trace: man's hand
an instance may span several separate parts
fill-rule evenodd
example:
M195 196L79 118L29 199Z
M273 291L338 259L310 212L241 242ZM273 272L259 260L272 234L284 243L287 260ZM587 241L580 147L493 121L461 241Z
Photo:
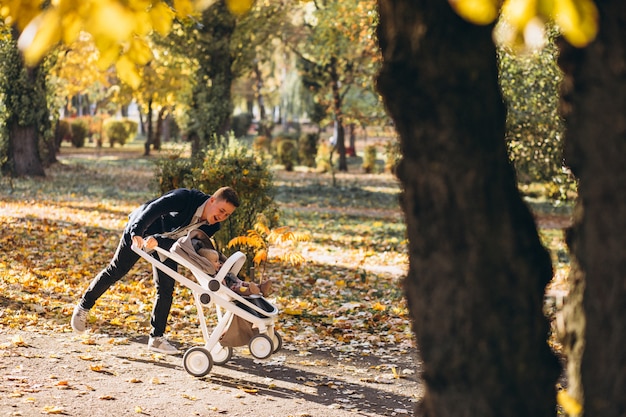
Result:
M151 236L149 237L144 241L144 239L140 236L136 235L132 237L133 242L137 247L146 249L151 250L158 246L158 242L155 238Z

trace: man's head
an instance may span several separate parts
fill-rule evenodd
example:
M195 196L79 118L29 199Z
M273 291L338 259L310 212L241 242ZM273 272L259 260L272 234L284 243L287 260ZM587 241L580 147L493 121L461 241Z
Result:
M230 187L221 187L210 197L205 206L202 218L206 220L210 224L221 222L228 218L240 204L238 196L234 189Z

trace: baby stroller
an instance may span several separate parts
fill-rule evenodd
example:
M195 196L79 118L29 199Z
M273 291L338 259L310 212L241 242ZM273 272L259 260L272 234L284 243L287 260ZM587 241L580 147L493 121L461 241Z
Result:
M133 244L132 250L152 264L154 274L161 270L192 291L205 344L188 349L183 356L183 364L186 371L196 377L203 377L210 372L214 364L223 365L231 359L233 354L233 347L242 346L247 342L250 352L256 359L265 359L282 348L282 338L275 330L278 308L260 295L242 296L231 290L223 284L226 273L237 275L245 263L245 256L240 250L230 256L214 276L206 274L190 246L191 238L210 241L201 230L196 229L191 231L175 243L169 251L159 247L154 248L159 259L155 258L151 253ZM162 262L169 258L188 269L194 277L195 281L170 268ZM204 308L210 309L214 306L216 311L217 323L212 332L208 331ZM243 332L244 339L239 335L233 333Z

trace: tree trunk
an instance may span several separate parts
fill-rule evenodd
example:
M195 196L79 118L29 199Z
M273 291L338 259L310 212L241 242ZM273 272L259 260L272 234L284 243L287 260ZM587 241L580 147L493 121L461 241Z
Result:
M568 244L579 268L572 289L573 296L568 297L566 314L566 345L569 365L568 374L571 394L580 399L584 397L584 413L589 416L622 417L626 415L626 329L622 323L626 313L626 265L624 254L626 243L626 216L621 212L626 210L626 63L626 9L622 0L596 0L599 11L599 32L597 38L586 48L580 50L564 45L559 62L565 73L562 113L566 123L565 157L567 163L579 180L577 214L572 227L568 232Z
M2 67L4 82L0 87L0 95L6 109L5 119L9 136L6 167L10 175L17 176L45 176L42 160L39 150L39 127L50 123L45 96L45 74L40 74L41 67L25 68L20 54L14 41L19 36L14 29L12 35L12 42L2 51L4 59Z
M15 176L46 176L39 156L38 147L38 140L37 129L33 126L24 126L14 125L10 128L9 139L9 159L13 165L12 169Z
M492 26L474 26L458 17L444 0L379 0L380 17L379 38L384 62L377 84L399 133L403 158L398 168L398 175L403 185L401 201L406 218L409 243L409 271L404 285L423 366L424 395L417 408L417 416L536 417L556 415L555 384L560 372L557 360L547 345L548 323L543 311L544 288L553 275L550 256L540 241L533 217L518 192L513 168L509 162L504 139L505 109L499 89L495 46L492 41Z
M339 158L338 167L339 171L347 171L348 169L347 165L345 141L345 128L343 122L342 98L339 90L340 90L339 76L337 72L337 65L336 58L332 57L330 65L330 70L331 86L333 98L334 131L335 144Z
M153 129L152 112L153 114L152 107L152 98L148 102L146 118L147 130L146 140L144 146L144 156L150 156L150 149L153 142Z

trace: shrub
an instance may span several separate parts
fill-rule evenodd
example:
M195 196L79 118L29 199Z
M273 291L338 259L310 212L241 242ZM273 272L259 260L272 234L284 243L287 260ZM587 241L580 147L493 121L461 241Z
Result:
M289 139L282 139L278 144L277 148L277 152L278 162L283 165L287 171L293 171L294 167L298 161L298 157L297 142L293 140Z
M400 147L400 142L396 139L391 139L386 142L384 146L385 158L385 170L395 175L396 173L397 167L402 157Z
M376 164L377 150L375 145L369 145L365 147L363 160L362 167L366 173L370 173L374 172Z
M77 148L80 148L84 146L89 130L87 121L83 119L74 119L71 123L71 135L72 145Z
M121 119L119 120L107 120L104 124L104 134L108 139L111 147L113 147L116 143L122 146L130 140L136 135L138 124L130 119Z
M156 167L155 176L155 180L157 187L162 194L173 189L185 187L193 181L191 177L192 173L192 162L187 158L183 158L178 154L174 154L166 157L157 159L155 162Z
M326 141L322 141L319 145L317 151L315 159L316 167L317 171L323 173L331 171L333 162L331 159L332 153L334 149L332 145Z
M61 119L57 121L57 126L55 132L55 143L58 148L63 140L70 141L71 143L72 138L71 123L66 119Z
M158 163L157 178L161 193L180 187L195 188L210 194L222 186L230 186L236 190L240 198L241 205L227 221L222 224L222 229L214 236L220 250L224 251L230 239L245 234L247 230L252 229L259 214L263 214L268 220L270 228L278 223L278 207L274 200L274 192L273 177L268 164L261 159L254 156L250 148L243 145L231 138L231 144L225 148L208 149L205 156L200 165L195 165L187 159L178 157L163 159Z
M138 128L138 124L136 121L129 119L122 119L122 121L126 129L127 133L126 139L125 143L130 141L131 142L133 141L137 134Z
M301 164L308 167L314 167L316 164L315 159L317 152L317 147L319 135L315 133L309 133L301 136L298 142L298 153L299 159Z

